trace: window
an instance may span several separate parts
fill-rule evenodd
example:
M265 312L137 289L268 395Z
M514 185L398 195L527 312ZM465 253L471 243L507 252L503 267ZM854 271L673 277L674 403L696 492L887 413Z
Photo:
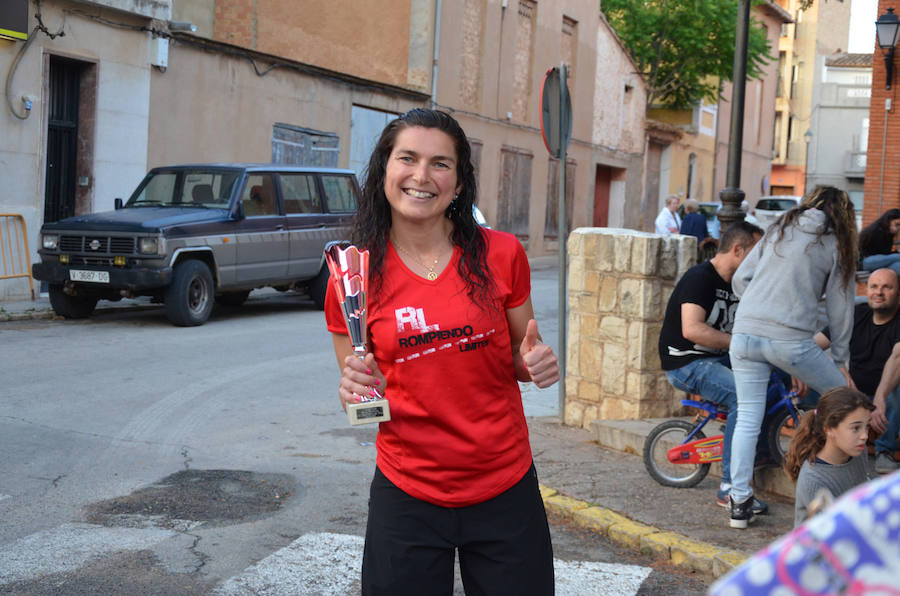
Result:
M337 167L340 150L340 143L339 138L336 134L308 129L282 123L275 123L273 127L272 146L272 163L317 167Z
M530 192L531 186L531 171L533 154L527 150L505 146L501 150L501 170L500 193L497 216L497 227L502 230L522 236L528 237Z
M558 238L558 199L559 159L549 158L549 165L548 186L545 217L545 225L544 236L550 238ZM566 181L565 194L567 231L571 232L573 228L573 214L576 161L568 158L566 168Z
M355 211L357 207L356 200L353 190L353 184L351 178L346 176L326 175L322 175L322 183L328 212L334 213L351 212Z
M577 35L577 21L567 17L562 18L561 55L562 61L568 65L568 80L567 82L570 93L574 93L575 87L575 76L578 38Z
M686 185L686 198L695 198L694 186L697 166L697 155L694 153L690 153L689 158Z
M459 97L463 105L476 110L480 108L482 93L481 83L482 77L483 32L484 26L485 0L465 0L462 27L463 39L459 81Z
M528 108L531 103L531 95L532 87L531 80L533 43L535 31L535 20L536 4L531 0L518 0L518 12L516 46L513 76L513 103L512 110L513 118L519 121L528 121Z
M273 180L273 176L269 174L253 174L248 176L241 198L243 205L244 215L247 217L279 215L279 213Z
M315 178L313 174L282 174L280 178L284 205L286 214L297 214L318 213L322 211L321 204L316 187Z

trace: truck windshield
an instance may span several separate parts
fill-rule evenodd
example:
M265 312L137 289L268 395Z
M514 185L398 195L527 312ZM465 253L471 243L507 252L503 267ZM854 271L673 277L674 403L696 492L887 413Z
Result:
M239 172L192 170L173 171L151 172L145 178L127 202L126 207L151 207L168 206L210 208L226 208L231 197L233 188L240 176Z

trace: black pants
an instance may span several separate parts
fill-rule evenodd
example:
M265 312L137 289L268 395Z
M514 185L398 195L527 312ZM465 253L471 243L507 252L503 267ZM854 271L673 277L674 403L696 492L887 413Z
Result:
M371 485L368 521L362 571L362 594L366 596L387 595L394 596L413 595L418 596L449 595L453 593L455 548L459 550L459 562L464 588L468 596L525 595L543 596L554 594L553 558L548 524L533 464L521 480L505 492L486 502L467 507L451 508L434 505L409 496L388 480L377 468Z

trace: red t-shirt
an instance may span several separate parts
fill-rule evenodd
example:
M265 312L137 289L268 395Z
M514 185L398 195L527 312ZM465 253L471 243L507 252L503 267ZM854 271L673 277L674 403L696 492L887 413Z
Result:
M390 403L391 421L380 423L377 439L377 465L387 478L407 494L439 506L458 507L480 503L498 495L520 480L532 463L532 459L522 401L513 366L506 310L521 305L530 295L530 271L524 250L514 235L486 229L487 261L495 286L495 311L487 312L472 303L456 267L461 253L457 246L449 264L435 281L429 281L408 269L390 243L387 249L382 288L378 295L367 295L369 344L386 379L385 396ZM329 286L325 309L328 331L347 334L344 318L333 287Z

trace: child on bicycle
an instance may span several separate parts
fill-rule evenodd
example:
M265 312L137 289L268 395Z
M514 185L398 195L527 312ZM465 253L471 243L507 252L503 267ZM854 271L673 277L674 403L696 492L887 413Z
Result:
M873 474L868 470L866 444L868 437L870 416L875 407L862 392L846 387L839 387L830 390L820 397L816 410L808 412L803 418L786 454L784 468L789 477L797 483L795 499L795 527L807 519L810 504L823 489L834 499L855 486L867 481Z

